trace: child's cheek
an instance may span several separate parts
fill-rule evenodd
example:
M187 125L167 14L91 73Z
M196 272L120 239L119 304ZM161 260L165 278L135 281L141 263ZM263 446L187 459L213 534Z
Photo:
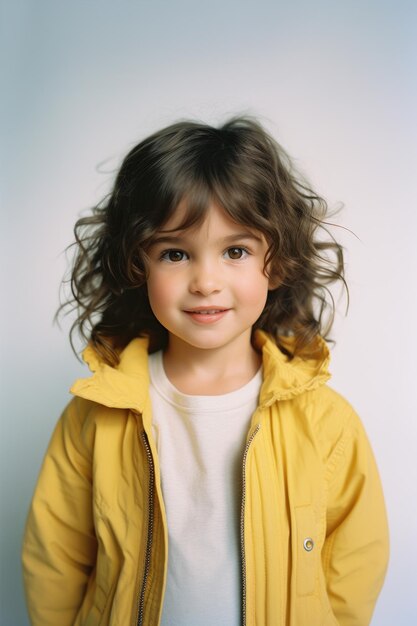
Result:
M177 300L177 283L173 277L163 272L158 272L153 275L151 274L148 281L147 286L149 300L152 310L157 317L166 308L173 305Z
M247 276L247 280L241 283L241 287L244 292L244 297L249 304L254 305L257 303L263 309L267 297L269 286L269 282L267 277L263 273L256 271L251 276Z

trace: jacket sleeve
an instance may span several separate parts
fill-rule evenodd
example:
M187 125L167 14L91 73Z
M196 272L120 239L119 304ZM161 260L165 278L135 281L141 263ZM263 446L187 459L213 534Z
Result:
M370 622L376 601L383 584L388 561L388 527L383 494L376 464L370 445L358 416L353 412L348 426L331 455L327 468L329 482L326 539L322 554L328 594L333 612L341 626L367 626Z
M96 560L97 544L94 529L92 506L92 474L90 453L86 448L81 436L82 425L79 412L80 400L74 399L63 413L55 429L45 456L30 508L25 530L22 556L26 599L32 626L72 626L84 597L89 576Z

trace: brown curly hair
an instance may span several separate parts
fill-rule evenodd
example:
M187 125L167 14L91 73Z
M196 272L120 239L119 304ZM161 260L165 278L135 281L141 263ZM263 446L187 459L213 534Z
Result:
M129 152L123 161L110 194L88 216L77 220L74 231L77 249L70 280L73 299L60 307L58 313L69 304L77 308L78 316L70 330L71 345L76 329L85 341L90 341L107 364L118 365L120 351L135 336L149 336L151 351L165 347L168 333L155 318L148 301L146 283L146 252L153 237L181 203L188 208L180 228L186 228L202 221L213 200L235 221L263 233L269 245L265 261L270 276L279 282L279 287L269 292L264 310L254 326L270 333L289 358L306 351L318 333L326 337L334 318L334 300L327 286L338 279L346 289L343 273L343 250L326 229L327 205L296 172L287 154L256 120L248 117L234 117L218 128L192 121L181 121L159 131L142 141ZM290 354L279 337L290 335L295 337L293 350Z

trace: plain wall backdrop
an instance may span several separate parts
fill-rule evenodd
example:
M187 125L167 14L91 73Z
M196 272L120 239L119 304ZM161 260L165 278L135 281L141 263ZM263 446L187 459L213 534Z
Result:
M133 144L151 132L179 118L196 118L215 124L235 113L253 113L282 144L333 207L342 202L346 208L333 220L356 234L338 228L336 234L347 248L347 276L352 296L348 317L343 317L343 302L335 324L331 384L351 401L361 416L376 454L385 491L391 529L392 552L389 572L374 615L373 626L403 626L417 623L415 568L417 560L416 485L416 320L416 120L417 4L412 1L244 1L92 1L1 0L2 125L1 161L1 300L1 615L1 626L27 626L20 567L20 545L27 510L42 458L54 425L69 398L68 389L75 378L88 373L71 352L66 336L69 322L61 330L52 324L65 263L64 249L72 240L72 227L78 215L104 196L121 158Z

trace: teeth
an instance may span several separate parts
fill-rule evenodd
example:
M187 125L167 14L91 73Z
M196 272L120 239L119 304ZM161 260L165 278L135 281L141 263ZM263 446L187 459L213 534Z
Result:
M201 314L215 314L221 312L221 310L201 310L199 311L192 311L192 313Z

